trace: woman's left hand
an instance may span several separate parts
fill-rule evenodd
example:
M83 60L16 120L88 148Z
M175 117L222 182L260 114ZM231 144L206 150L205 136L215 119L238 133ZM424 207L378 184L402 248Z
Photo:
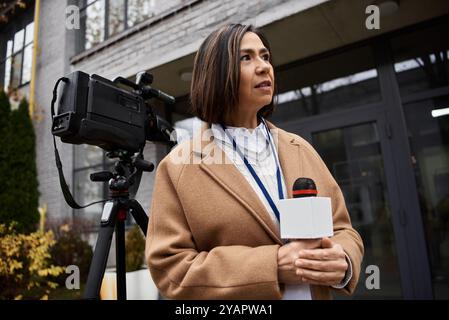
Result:
M321 248L313 249L307 249L299 251L299 257L295 262L295 266L297 267L296 274L301 276L303 282L316 285L323 285L330 286L340 284L344 278L346 272L348 268L348 264L346 258L343 248L338 244L332 241L328 238L323 238L321 244Z

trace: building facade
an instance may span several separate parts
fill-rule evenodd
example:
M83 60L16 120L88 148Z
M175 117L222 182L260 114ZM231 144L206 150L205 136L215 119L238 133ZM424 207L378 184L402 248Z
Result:
M189 113L188 96L194 55L200 44L211 31L226 23L250 23L261 28L271 43L278 86L277 108L271 119L277 126L300 135L312 143L324 160L343 191L354 227L360 232L365 244L365 254L360 282L354 298L449 298L449 1L431 0L425 4L418 0L274 0L268 1L244 0L109 0L69 1L42 0L41 4L37 39L26 38L33 26L33 5L0 26L0 80L5 88L16 87L25 94L29 94L27 51L30 44L37 45L34 120L37 136L37 158L42 206L47 203L49 214L54 217L100 217L101 205L73 211L63 199L55 166L50 127L50 104L54 83L59 77L76 70L97 74L109 79L121 76L134 80L137 72L145 70L154 74L154 86L176 97L175 105L154 105L156 111L179 129L188 129L194 120ZM78 146L60 144L67 181L79 202L85 203L105 197L107 189L104 185L88 181L89 174L110 167L111 163L99 148L84 145ZM146 173L136 197L148 212L151 198L154 173ZM145 148L145 158L157 164L168 151L165 146L148 142ZM379 286L372 279L377 273L380 277Z

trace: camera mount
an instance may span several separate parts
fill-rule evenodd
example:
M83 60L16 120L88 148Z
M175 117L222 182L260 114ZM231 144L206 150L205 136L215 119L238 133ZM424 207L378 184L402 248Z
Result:
M109 181L109 193L110 199L105 203L101 218L101 224L90 268L85 291L85 299L98 299L100 294L101 284L103 279L112 240L112 236L115 230L116 258L117 300L126 300L126 272L125 249L125 220L130 213L146 237L148 222L148 218L140 204L134 199L130 198L129 188L134 184L139 182L134 179L141 176L142 171L151 172L154 168L153 164L143 160L140 154L132 158L130 152L122 151L116 151L106 154L111 158L119 157L119 159L115 164L113 172L105 171L94 173L90 175L90 180L98 182L104 182Z

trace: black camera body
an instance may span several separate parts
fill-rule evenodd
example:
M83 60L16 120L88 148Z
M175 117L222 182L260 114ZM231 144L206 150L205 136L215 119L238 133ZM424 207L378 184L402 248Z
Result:
M137 193L143 172L150 172L154 170L154 164L144 160L143 150L147 140L163 142L173 146L177 143L175 132L168 122L155 114L149 102L152 97L168 103L174 103L174 98L167 94L150 86L154 77L146 72L139 72L136 76L136 83L120 76L112 81L96 75L90 76L80 70L58 79L55 84L51 103L52 129L56 165L63 195L67 203L74 209L81 209L96 203L105 202L101 217L101 225L86 285L85 299L98 299L114 231L116 232L116 256L118 277L117 295L119 299L126 299L125 254L125 221L127 214L131 214L145 235L148 228L148 217L138 202L134 198ZM55 136L59 136L64 143L77 144L88 144L100 147L107 151L106 156L111 159L117 159L112 170L97 172L90 175L91 181L107 182L109 186L109 199L94 202L81 206L74 199L64 177L61 160L57 149ZM58 87L63 84L58 102L57 114L54 112L58 94Z
M150 87L145 88L143 84L136 84L126 79L119 77L114 82L94 74L90 76L82 71L76 71L64 77L69 80L64 82L58 103L57 115L53 117L52 134L60 137L62 142L73 144L88 144L98 146L108 151L120 149L132 152L136 152L144 147L146 140L170 142L170 135L173 130L166 121L154 115L146 100L152 97L149 93L159 91ZM127 86L134 90L127 90L118 84ZM145 81L152 82L152 77L148 79L148 73Z

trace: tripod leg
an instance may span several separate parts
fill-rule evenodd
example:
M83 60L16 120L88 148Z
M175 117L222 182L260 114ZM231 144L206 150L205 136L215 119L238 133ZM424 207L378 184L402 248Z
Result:
M104 205L101 226L97 240L92 261L90 267L85 292L85 299L99 299L100 290L105 271L113 233L118 209L118 201L114 200L115 201L109 201Z
M116 251L117 283L117 300L126 300L126 267L125 244L125 226L126 212L123 208L119 212L118 218L116 224Z
M132 209L131 212L135 221L140 227L144 235L146 236L148 225L148 217L142 207L138 202L138 201L134 199L129 199L128 204L129 208Z

